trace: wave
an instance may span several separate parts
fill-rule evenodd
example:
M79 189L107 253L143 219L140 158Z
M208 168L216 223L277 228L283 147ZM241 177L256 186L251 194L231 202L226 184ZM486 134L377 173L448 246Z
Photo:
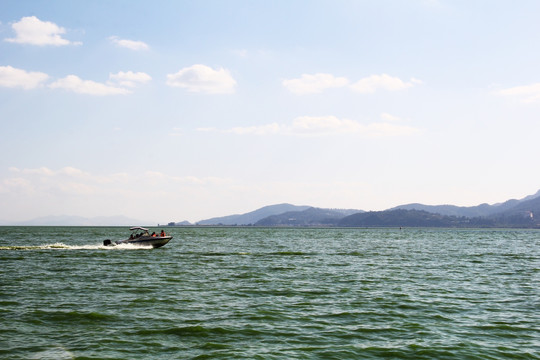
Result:
M48 309L44 309L42 310L35 310L32 314L32 320L29 322L36 324L42 323L43 324L48 324L52 323L57 324L62 323L71 324L73 323L86 325L90 324L110 322L111 323L115 323L119 318L115 315L107 314L94 311L68 311Z
M220 338L224 336L253 336L260 335L262 332L258 330L254 329L239 327L205 326L201 325L189 325L181 327L175 327L156 329L142 329L135 332L140 335L150 335L154 336L165 335L175 335L181 337L199 337L207 339L213 337Z

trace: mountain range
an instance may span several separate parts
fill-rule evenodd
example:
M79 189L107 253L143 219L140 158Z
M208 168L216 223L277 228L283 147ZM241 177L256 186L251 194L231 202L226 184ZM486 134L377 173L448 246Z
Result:
M540 228L540 190L534 194L518 200L514 199L491 205L485 203L476 206L464 207L449 205L427 205L416 203L402 205L383 211L366 211L354 209L326 209L303 205L299 206L285 203L281 204L266 206L251 212L207 219L199 221L194 225L203 226L302 226L377 227L412 227L416 226L429 227L509 227ZM0 225L16 225L25 226L29 225L56 226L121 226L150 225L154 222L137 220L121 216L87 218L75 216L48 216L27 221L14 223L0 222ZM182 226L193 225L186 221L169 223L168 226Z
M485 217L510 210L518 205L527 208L527 201L533 200L536 198L540 197L540 189L536 194L528 196L520 200L513 199L501 203L490 205L486 203L475 206L467 207L460 207L452 205L425 205L416 203L397 206L388 210L395 210L399 209L410 210L422 210L433 213L437 213L442 215L453 216L478 217Z
M213 218L199 221L196 225L247 225L254 224L258 221L267 217L288 212L302 212L312 207L310 206L298 206L284 203L286 204L281 204L266 206L251 212L243 214L239 214Z
M384 211L366 211L349 209L328 209L286 204L271 205L245 214L225 216L200 221L195 225L282 226L341 226L380 227L389 226L398 227L402 226L443 227L515 227L540 228L540 189L537 193L518 200L514 199L493 205L485 204L468 207L462 207L451 205L425 205L417 203L401 205Z

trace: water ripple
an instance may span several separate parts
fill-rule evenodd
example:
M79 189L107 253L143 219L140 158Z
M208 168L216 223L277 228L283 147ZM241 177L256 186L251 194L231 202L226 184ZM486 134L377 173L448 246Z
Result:
M21 359L297 359L540 359L540 295L538 285L540 278L540 232L515 230L469 230L307 229L171 228L175 240L162 249L137 251L106 251L101 244L103 238L121 237L123 229L111 228L0 228L0 358Z

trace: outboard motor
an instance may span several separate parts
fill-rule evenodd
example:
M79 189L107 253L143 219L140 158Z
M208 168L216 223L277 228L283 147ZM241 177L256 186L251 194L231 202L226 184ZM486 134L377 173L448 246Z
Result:
M106 246L111 246L112 244L111 240L109 239L107 239L103 241L103 245Z

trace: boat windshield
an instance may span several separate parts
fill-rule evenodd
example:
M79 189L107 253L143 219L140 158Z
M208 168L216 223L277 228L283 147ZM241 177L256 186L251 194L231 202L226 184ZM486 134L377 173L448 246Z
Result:
M141 227L133 227L129 229L133 232L132 233L131 238L143 236L149 236L149 230L145 228Z
M148 231L148 229L143 227L137 226L138 227L134 227L130 228L131 231L140 230L144 231Z

